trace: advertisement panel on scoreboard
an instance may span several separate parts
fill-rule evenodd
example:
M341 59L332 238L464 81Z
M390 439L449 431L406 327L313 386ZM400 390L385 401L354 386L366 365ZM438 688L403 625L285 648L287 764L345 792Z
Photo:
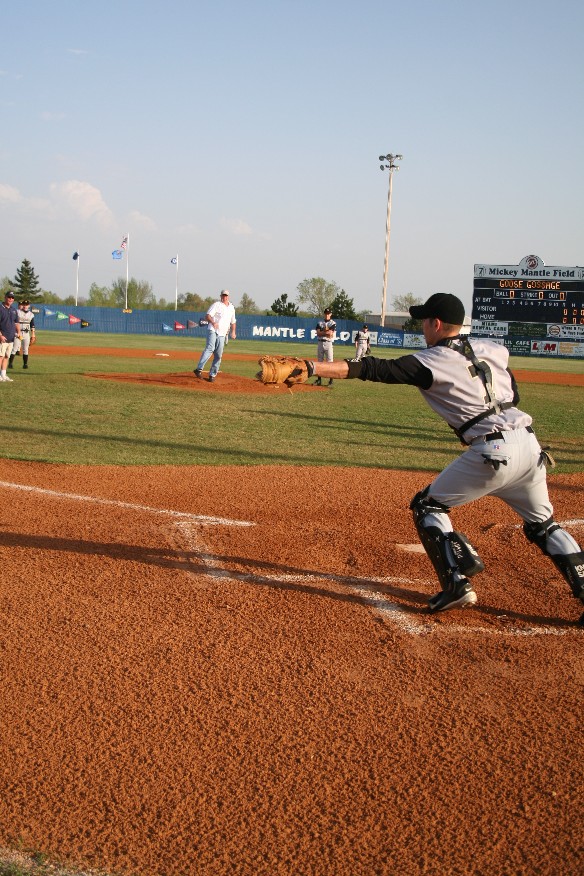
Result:
M475 264L473 294L472 320L488 320L541 323L555 323L561 325L584 325L584 267L546 266L538 256L531 255L526 257L517 265L497 265Z

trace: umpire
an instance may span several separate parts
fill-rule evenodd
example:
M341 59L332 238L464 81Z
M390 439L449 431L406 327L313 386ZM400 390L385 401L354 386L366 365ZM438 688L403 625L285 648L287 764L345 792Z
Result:
M555 521L547 487L546 466L552 460L539 445L532 427L532 418L518 407L519 398L516 381L508 366L509 352L504 346L485 339L470 339L460 333L465 316L463 303L454 295L439 293L431 296L424 304L410 307L411 316L422 321L427 348L392 360L365 357L361 361L307 362L308 377L353 378L391 384L408 384L418 387L431 408L447 422L467 449L429 485L412 499L410 507L418 534L440 581L441 591L429 600L429 611L434 612L475 604L478 598L469 579L484 568L476 551L462 533L454 531L448 515L451 509L488 495L502 499L522 518L525 537L550 558L570 586L573 596L584 602L584 553L574 538ZM584 613L578 623L584 627Z

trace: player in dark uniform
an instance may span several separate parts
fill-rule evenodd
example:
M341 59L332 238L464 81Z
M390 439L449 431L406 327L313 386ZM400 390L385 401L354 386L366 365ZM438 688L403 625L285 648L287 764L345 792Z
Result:
M418 387L433 410L445 420L468 449L442 471L433 482L413 498L410 506L420 539L438 575L442 590L430 599L429 607L432 612L474 604L478 600L469 578L484 568L476 551L461 533L454 531L448 515L451 509L486 495L493 495L503 500L523 518L525 536L550 558L569 584L574 596L584 602L584 553L573 537L554 520L547 487L546 468L549 457L540 447L532 427L532 418L516 406L519 400L516 382L508 367L509 353L503 345L485 339L470 339L460 333L464 318L464 305L455 295L439 293L431 296L423 305L410 307L411 316L422 321L427 348L392 360L366 357L359 361L343 360L335 363L309 362L309 376L336 378L355 378L392 384L408 384ZM584 613L578 622L584 626Z

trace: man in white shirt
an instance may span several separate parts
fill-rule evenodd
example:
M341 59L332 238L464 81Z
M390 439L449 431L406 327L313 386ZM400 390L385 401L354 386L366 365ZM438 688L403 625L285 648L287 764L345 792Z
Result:
M230 294L228 290L223 290L220 294L220 300L216 301L209 309L206 316L207 326L207 340L205 348L194 371L196 377L202 379L203 367L208 360L213 354L213 361L209 371L209 382L214 382L220 367L224 346L229 332L232 339L236 338L236 321L235 310L229 299Z

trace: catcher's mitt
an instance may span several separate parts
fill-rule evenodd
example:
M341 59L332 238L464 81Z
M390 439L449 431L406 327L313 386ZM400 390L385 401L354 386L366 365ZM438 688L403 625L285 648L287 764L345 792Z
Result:
M284 384L289 387L295 384L305 382L311 375L308 361L294 357L285 357L267 356L259 359L259 363L261 370L256 374L257 379L264 384Z

